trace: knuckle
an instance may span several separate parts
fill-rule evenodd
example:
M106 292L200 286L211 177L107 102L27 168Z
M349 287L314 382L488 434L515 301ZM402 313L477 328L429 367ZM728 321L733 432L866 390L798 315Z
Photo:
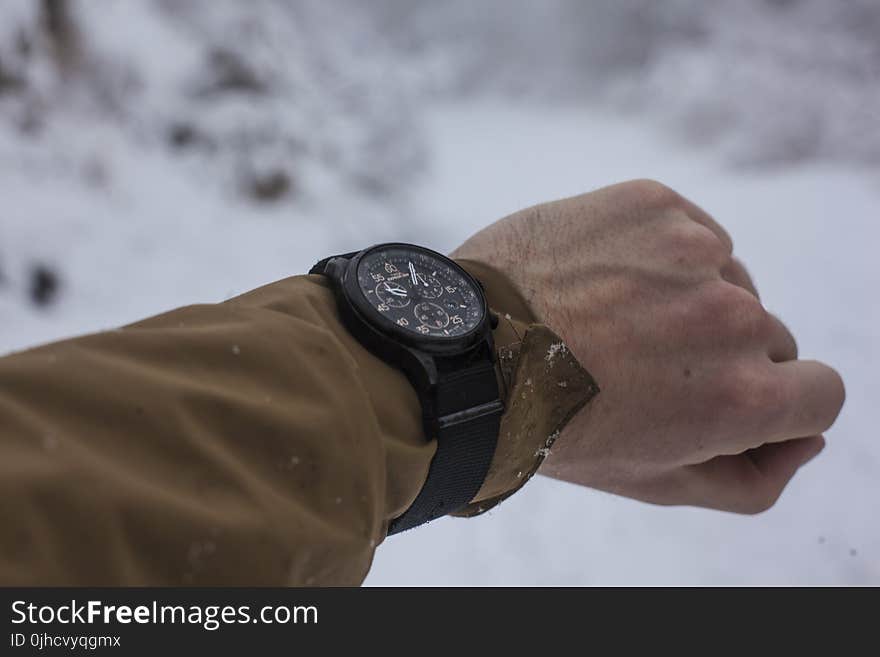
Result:
M735 336L751 340L764 338L768 335L771 328L770 318L758 300L745 290L735 293L735 300L732 300L730 307L730 330Z
M638 179L626 183L627 188L627 192L638 198L643 205L650 206L668 207L676 205L680 202L681 198L679 194L667 186L653 179Z
M676 223L670 231L670 239L667 247L674 258L680 263L691 262L704 262L716 267L721 267L728 257L726 248L712 231L689 219Z
M786 325L778 318L768 312L768 337L773 337L774 333L778 339L785 343L790 351L789 355L791 360L797 360L799 353L799 347L796 339Z
M741 338L755 338L764 336L770 328L770 317L757 298L745 289L723 281L706 287L701 298L704 314L715 328L728 337Z

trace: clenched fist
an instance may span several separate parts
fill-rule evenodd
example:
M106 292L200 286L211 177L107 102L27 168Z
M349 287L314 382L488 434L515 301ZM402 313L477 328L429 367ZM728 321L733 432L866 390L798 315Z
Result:
M822 433L832 425L844 401L844 386L837 372L820 362L798 360L795 340L782 323L764 309L748 273L732 255L732 242L725 230L700 208L661 184L651 181L633 181L521 211L482 230L463 244L453 256L483 261L506 273L544 323L557 332L596 379L602 392L566 427L540 471L552 477L658 504L687 504L752 514L771 507L795 472L824 448Z

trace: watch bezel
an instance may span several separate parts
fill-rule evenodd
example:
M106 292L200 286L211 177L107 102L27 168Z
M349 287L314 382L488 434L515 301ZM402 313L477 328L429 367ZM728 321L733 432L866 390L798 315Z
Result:
M406 243L392 242L373 245L363 250L349 260L342 278L342 288L348 301L363 321L380 332L390 336L400 342L429 352L446 353L463 351L481 341L489 330L490 322L489 309L482 286L478 280L453 260L442 254L424 247ZM471 285L475 291L481 307L481 317L475 326L466 333L456 336L438 336L417 334L402 327L382 315L373 307L360 287L357 274L361 261L374 251L395 248L421 252L439 260L460 273Z

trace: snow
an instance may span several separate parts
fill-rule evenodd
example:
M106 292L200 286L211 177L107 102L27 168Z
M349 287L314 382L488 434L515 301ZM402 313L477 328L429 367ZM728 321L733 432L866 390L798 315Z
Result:
M551 344L545 357L545 359L548 363L552 363L556 357L560 354L566 354L567 348L565 344L561 342L557 343Z
M311 0L295 3L190 0L76 4L88 26L88 57L94 69L79 87L59 79L42 47L26 62L7 46L34 24L34 2L16 0L0 9L0 64L29 76L27 95L0 94L0 353L123 324L182 305L217 301L306 269L321 257L396 238L449 251L482 225L520 208L631 178L654 177L692 198L727 226L768 307L791 326L804 356L825 360L842 371L849 398L824 452L799 473L774 509L753 518L695 509L654 507L539 477L493 511L474 520L448 519L388 539L378 550L367 584L880 584L880 442L880 391L878 215L876 90L865 75L875 49L869 0L839 5L810 0L792 4L796 17L735 10L746 3L670 2L664 20L632 22L650 0L535 3L519 0L515 12L489 11L462 0L446 5L385 0L374 5L402 22L365 20L362 3ZM228 45L268 88L267 93L195 94L218 76L216 50ZM56 302L39 308L28 301L28 275L39 264L57 270L61 287ZM275 202L258 202L245 191L253 175L288 173L292 191ZM862 8L864 34L853 39L833 14ZM170 146L169 129L182 124L198 131L193 148ZM393 44L407 33L423 46ZM480 95L458 93L463 88L493 88ZM627 64L607 74L608 58ZM247 345L229 345L234 356ZM813 47L820 33L827 47Z

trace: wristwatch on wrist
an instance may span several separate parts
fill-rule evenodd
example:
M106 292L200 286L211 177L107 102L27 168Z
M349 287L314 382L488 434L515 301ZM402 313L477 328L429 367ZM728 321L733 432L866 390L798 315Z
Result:
M438 443L424 486L408 510L391 522L388 534L394 534L462 508L470 502L482 486L495 451L504 406L500 398L492 333L498 319L488 308L480 282L449 258L423 247L401 243L385 243L356 252L324 258L311 269L309 274L323 274L330 280L343 323L353 336L376 356L405 373L420 397L425 435Z

